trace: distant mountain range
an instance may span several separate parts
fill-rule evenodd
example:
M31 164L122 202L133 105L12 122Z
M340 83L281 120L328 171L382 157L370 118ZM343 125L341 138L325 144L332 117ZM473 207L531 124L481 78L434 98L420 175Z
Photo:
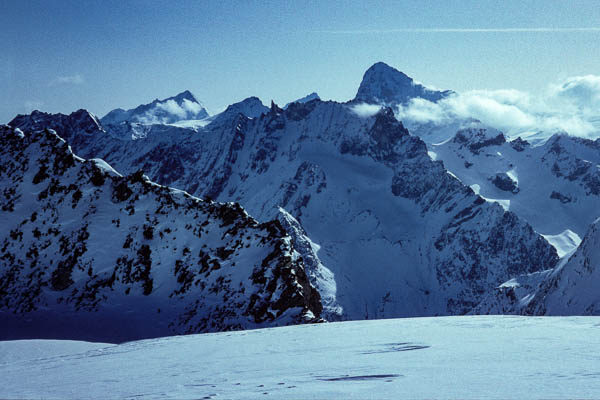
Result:
M100 120L105 125L113 125L125 122L133 123L152 124L166 124L176 122L182 120L198 120L208 117L208 113L202 104L198 102L191 92L185 91L175 96L160 100L157 99L148 104L141 105L133 109L125 110L119 108L111 111Z
M128 110L115 109L100 119L83 109L67 115L38 112L18 116L1 130L6 146L2 149L3 215L0 219L6 227L0 267L0 318L10 322L18 334L31 335L59 314L71 323L96 320L94 307L114 319L139 309L162 309L150 318L162 323L126 334L130 337L151 337L170 329L174 332L212 331L325 320L451 315L473 313L600 314L593 288L600 260L593 244L600 193L600 142L558 135L537 146L520 139L508 140L501 132L475 121L458 121L442 144L415 136L396 117L393 110L417 97L436 103L454 92L430 90L382 62L367 69L354 100L344 103L323 100L315 93L281 108L272 102L270 108L252 96L211 117L189 91ZM74 165L66 168L57 160L72 157ZM579 294L580 280L588 286L585 296ZM104 177L101 186L93 183L98 173Z

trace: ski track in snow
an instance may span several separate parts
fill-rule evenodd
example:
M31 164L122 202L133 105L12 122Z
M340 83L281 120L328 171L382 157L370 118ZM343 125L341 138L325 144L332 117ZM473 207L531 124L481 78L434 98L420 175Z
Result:
M476 316L380 320L318 324L235 332L169 337L112 345L81 342L29 341L38 349L37 354L22 354L24 341L0 342L0 398L158 398L171 399L194 398L212 399L263 398L412 398L474 398L594 398L600 393L600 319L592 317L552 317ZM44 356L44 347L53 348Z

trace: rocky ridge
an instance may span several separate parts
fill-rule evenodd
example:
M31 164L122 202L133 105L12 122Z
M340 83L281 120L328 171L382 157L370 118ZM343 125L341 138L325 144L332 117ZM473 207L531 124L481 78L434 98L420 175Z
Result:
M200 200L182 191L155 184L139 171L123 177L100 159L85 160L74 155L65 141L50 129L25 133L10 126L1 126L0 133L4 145L0 151L0 180L2 188L0 221L5 228L0 239L0 313L4 322L1 336L6 339L14 336L25 337L33 331L54 337L117 341L171 334L205 332L273 326L318 320L322 307L319 294L310 283L302 259L279 221L260 223L250 217L237 203L218 203Z

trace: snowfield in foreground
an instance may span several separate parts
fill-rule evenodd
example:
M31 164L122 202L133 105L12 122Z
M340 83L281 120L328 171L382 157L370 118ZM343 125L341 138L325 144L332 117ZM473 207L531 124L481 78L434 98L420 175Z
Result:
M600 394L600 319L596 317L547 317L473 316L360 321L295 326L245 331L170 337L132 342L116 345L66 341L27 341L0 342L0 398L207 398L486 398L597 398Z

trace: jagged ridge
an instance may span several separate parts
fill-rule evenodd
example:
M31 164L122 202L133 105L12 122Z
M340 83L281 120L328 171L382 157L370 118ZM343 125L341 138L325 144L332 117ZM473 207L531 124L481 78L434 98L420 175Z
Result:
M235 203L225 204L199 200L184 192L155 184L139 171L128 176L121 176L101 160L84 160L74 155L64 140L51 130L24 133L8 126L1 126L0 133L4 145L0 151L0 180L2 188L0 221L5 228L0 239L0 312L4 322L0 334L4 338L34 334L39 336L117 341L170 334L216 331L288 324L316 320L322 309L318 292L310 285L302 261L280 223L275 221L260 224Z

